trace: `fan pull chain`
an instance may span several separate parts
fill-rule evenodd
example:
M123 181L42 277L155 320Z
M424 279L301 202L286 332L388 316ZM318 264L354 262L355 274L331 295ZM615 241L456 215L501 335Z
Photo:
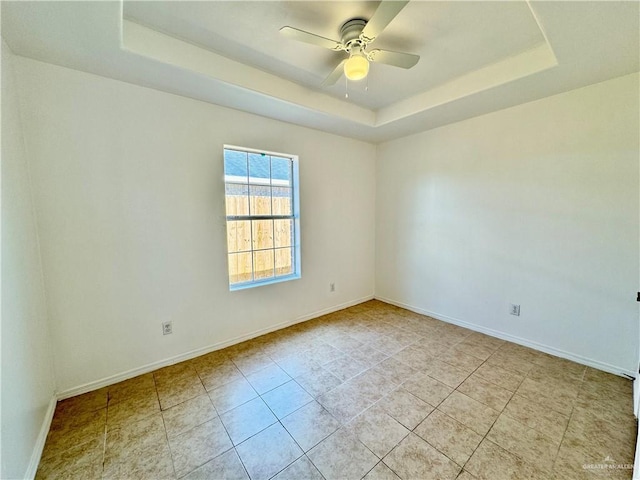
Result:
M348 79L345 75L345 98L347 99L349 98L348 93Z
M367 74L366 81L365 91L368 92L369 82L369 77Z

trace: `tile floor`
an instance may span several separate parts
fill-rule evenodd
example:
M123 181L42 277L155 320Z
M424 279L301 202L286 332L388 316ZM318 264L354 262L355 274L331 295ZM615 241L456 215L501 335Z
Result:
M637 426L632 413L632 384L628 380L375 301L359 305L83 395L59 402L36 478L121 479L363 479L540 479L631 478Z

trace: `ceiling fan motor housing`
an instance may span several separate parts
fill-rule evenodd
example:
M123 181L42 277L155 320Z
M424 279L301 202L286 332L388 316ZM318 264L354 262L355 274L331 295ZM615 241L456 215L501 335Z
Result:
M343 24L340 31L342 43L346 46L345 50L348 52L356 45L363 49L366 45L360 37L363 30L367 23L365 19L351 19Z

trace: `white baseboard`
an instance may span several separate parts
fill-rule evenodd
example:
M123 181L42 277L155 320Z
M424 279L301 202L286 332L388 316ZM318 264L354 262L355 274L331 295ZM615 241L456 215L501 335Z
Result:
M373 295L370 295L321 310L304 315L293 320L279 323L263 329L258 330L221 342L191 351L172 357L123 372L59 392L56 397L60 400L92 391L107 386L168 366L237 344L268 333L324 315L373 299Z
M57 398L54 394L50 401L37 438L34 446L29 464L25 475L25 479L30 480L34 479L38 468L45 444L47 436L51 426L57 403Z
M553 355L620 376L635 378L637 373L624 368L613 365L559 349L548 345L542 344L486 327L464 321L435 312L430 311L380 296L376 295L375 299L421 314L426 315L445 322L453 324L508 341Z

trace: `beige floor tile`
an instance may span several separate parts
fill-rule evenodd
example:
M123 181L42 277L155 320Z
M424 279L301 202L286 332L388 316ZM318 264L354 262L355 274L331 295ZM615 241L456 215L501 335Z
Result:
M558 390L575 397L582 386L581 376L577 378L563 370L554 370L536 365L527 373L527 378L544 385L549 390Z
M573 438L569 436L564 439L559 451L554 467L555 478L579 479L596 477L613 478L626 478L631 479L632 469L634 454L634 447L632 446L625 451L618 449L612 454L613 447L605 442L582 438Z
M482 440L482 436L465 426L459 422L438 410L434 410L422 423L415 428L414 433L421 437L443 454L461 466L465 464Z
M205 394L184 402L162 412L166 431L168 437L173 437L183 433L216 417L217 415L209 396Z
M342 424L347 423L372 405L375 401L362 394L357 387L352 384L345 383L334 389L320 396L316 399L328 412Z
M496 365L484 363L473 374L479 376L492 383L512 392L516 391L524 379L524 374L508 370Z
M490 441L485 439L476 450L464 468L474 476L481 480L540 480L549 478L549 474L538 469L533 465L529 464Z
M610 389L616 390L624 394L632 395L633 391L633 382L629 379L591 368L592 367L586 367L584 374L584 382L588 384L593 383L601 384L601 385Z
M481 435L485 435L499 416L499 412L459 392L455 391L448 398L442 402L438 408L443 412L457 420Z
M469 375L470 372L464 371L447 363L441 361L435 358L424 371L433 378L453 388L457 388Z
M457 350L450 349L437 357L439 360L449 364L469 374L476 370L484 361L472 355L470 355Z
M404 342L397 340L386 335L383 335L368 343L369 345L375 349L380 351L385 354L389 356L393 356L394 355L407 346L408 345Z
M303 455L302 451L280 423L276 423L237 446L238 453L249 475L252 480L267 480L285 468Z
M451 347L451 352L456 353L461 353L475 357L480 360L484 361L488 359L497 349L483 344L474 343L468 340L462 342Z
M361 478L374 467L379 459L372 453L352 434L340 429L309 451L307 455L326 480Z
M347 355L345 355L323 365L323 367L343 382L353 377L367 369L368 365L365 363L357 360Z
M577 398L577 393L569 392L555 389L546 385L528 378L525 378L515 393L536 402L565 415L570 415Z
M247 376L247 379L256 391L257 393L261 395L291 380L290 376L286 374L284 370L274 363L274 364L267 367Z
M373 403L377 401L385 395L396 388L396 383L386 376L372 369L370 369L349 380L347 384L351 386L356 390L358 394L368 399Z
M155 390L148 390L145 392L139 393L135 396L126 399L114 404L109 403L107 411L107 424L109 429L117 428L121 425L139 420L146 417L160 412L160 406L158 397Z
M487 364L497 366L517 373L526 375L534 366L535 364L525 358L523 358L519 355L517 353L508 351L501 348L492 354L486 361Z
M459 466L415 434L411 433L383 459L384 463L403 479L442 480L455 479L461 469Z
M313 401L280 420L284 426L302 449L306 452L333 433L340 427L340 423L327 411L318 403Z
M419 371L424 370L430 363L433 359L433 354L431 353L424 347L419 344L415 344L404 348L395 354L393 358Z
M560 443L551 439L543 434L524 425L504 415L501 415L488 433L486 438L509 452L514 454L529 463L534 464L540 469L547 471L551 470L559 449Z
M363 343L348 335L333 335L323 341L347 354L351 354L351 351L355 350L363 346Z
M160 381L156 380L157 390L161 408L164 410L190 399L206 393L201 380L193 368L189 374L187 374L172 379Z
M419 373L405 382L402 386L405 390L431 405L435 407L437 406L452 393L454 389L442 383L423 373Z
M196 368L198 374L206 390L210 391L229 383L244 378L243 374L238 369L232 361L228 361L218 365L210 365L200 368Z
M277 422L277 419L261 398L256 398L220 416L220 418L224 425L234 445L237 445L248 438L273 424Z
M216 457L187 475L182 480L213 480L217 479L232 480L250 480L243 465L240 460L235 449L231 449L226 452Z
M411 432L390 416L381 408L374 406L357 417L344 427L353 434L370 450L381 459L388 453L403 439Z
M290 381L274 389L263 395L262 398L277 417L281 419L308 403L313 401L313 397L306 392L301 386L294 381Z
M106 387L100 389L67 399L59 401L56 406L55 415L61 417L68 415L73 416L79 415L102 409L107 406L108 398L108 388Z
M464 470L462 471L461 471L456 480L474 480L477 478L468 472Z
M36 476L37 479L68 478L101 478L103 470L104 436L76 446L74 446L62 452L52 455L43 458L39 464Z
M412 430L433 411L434 407L415 396L403 388L401 386L388 394L375 404L382 409L393 418L410 430Z
M596 382L584 382L578 396L577 404L583 407L587 407L591 404L596 402L610 409L615 409L628 414L633 412L633 399L632 394L626 394L614 388L610 388L607 384Z
M215 418L182 434L169 439L169 444L171 449L175 470L178 478L183 476L211 460L219 455L232 448L232 443L228 436L222 423L219 418Z
M232 360L239 370L245 375L249 375L269 366L274 364L273 360L267 355L261 352L256 352L244 353L245 352L232 356Z
M413 376L417 371L411 367L392 357L391 357L384 360L375 366L373 370L385 376L393 381L397 385L399 385Z
M364 345L359 348L350 352L349 351L349 356L360 362L364 363L367 367L371 367L376 365L389 357L387 355L379 351L368 345Z
M621 426L626 424L615 424L605 420L588 411L582 410L578 410L573 412L563 440L568 441L576 440L595 455L610 456L612 450L618 452L618 457L625 453L631 453L633 449L637 437L636 426L635 422L631 424L632 428L621 428Z
M156 384L161 383L167 383L186 376L190 376L196 371L190 361L186 362L182 362L159 369L153 372L154 379Z
M119 427L108 431L106 436L105 465L109 462L121 462L125 457L135 456L139 456L152 451L156 451L166 445L166 433L161 413L158 413L134 422L123 424Z
M288 479L357 478L453 478L464 463L457 477L464 480L501 478L566 480L588 478L631 479L630 468L584 470L583 464L631 465L634 457L637 426L632 407L632 381L377 301L371 301L219 350L64 401L57 405L36 477L85 479L134 478L193 478L250 478L233 445L258 453L246 457L255 475ZM288 445L279 450L277 437ZM474 447L483 435L488 435L474 451Z
M456 390L498 411L502 411L513 395L513 392L502 388L485 380L481 377L473 374L464 381Z
M332 361L344 355L344 353L332 346L327 344L324 342L318 341L309 349L307 353L309 358L313 360L320 365L323 365Z
M125 401L132 397L143 395L148 391L152 391L155 393L156 388L154 378L152 373L147 373L115 384L108 387L109 404L112 405L121 401Z
M503 414L523 424L540 432L553 440L560 442L566 430L569 421L569 417L550 409L539 403L516 394L512 398L504 409Z
M41 457L45 458L59 454L75 446L96 440L104 442L106 425L107 409L101 409L74 416L67 416L65 421L52 422L52 426L48 434L43 452Z
M314 369L313 373L306 374L295 378L295 381L300 385L311 395L315 398L337 387L343 383L340 379L326 370L319 366Z
M586 368L586 366L576 363L572 361L540 352L538 352L538 356L532 362L540 366L545 370L549 372L562 372L564 376L569 376L577 379L581 381L583 378Z
M145 455L135 455L127 457L119 462L112 462L105 465L103 480L138 479L142 480L147 479L161 480L177 478L174 470L172 457L168 445L164 444L161 448Z
M277 360L278 365L292 378L314 373L320 366L313 360L309 358L304 354L294 354L282 358L282 359Z
M274 480L324 480L324 478L310 460L306 456L302 456L274 477Z
M400 480L398 476L386 465L381 460L362 480Z
M251 385L246 379L242 378L241 379L228 383L209 392L209 396L218 413L222 414L257 397L257 393Z

